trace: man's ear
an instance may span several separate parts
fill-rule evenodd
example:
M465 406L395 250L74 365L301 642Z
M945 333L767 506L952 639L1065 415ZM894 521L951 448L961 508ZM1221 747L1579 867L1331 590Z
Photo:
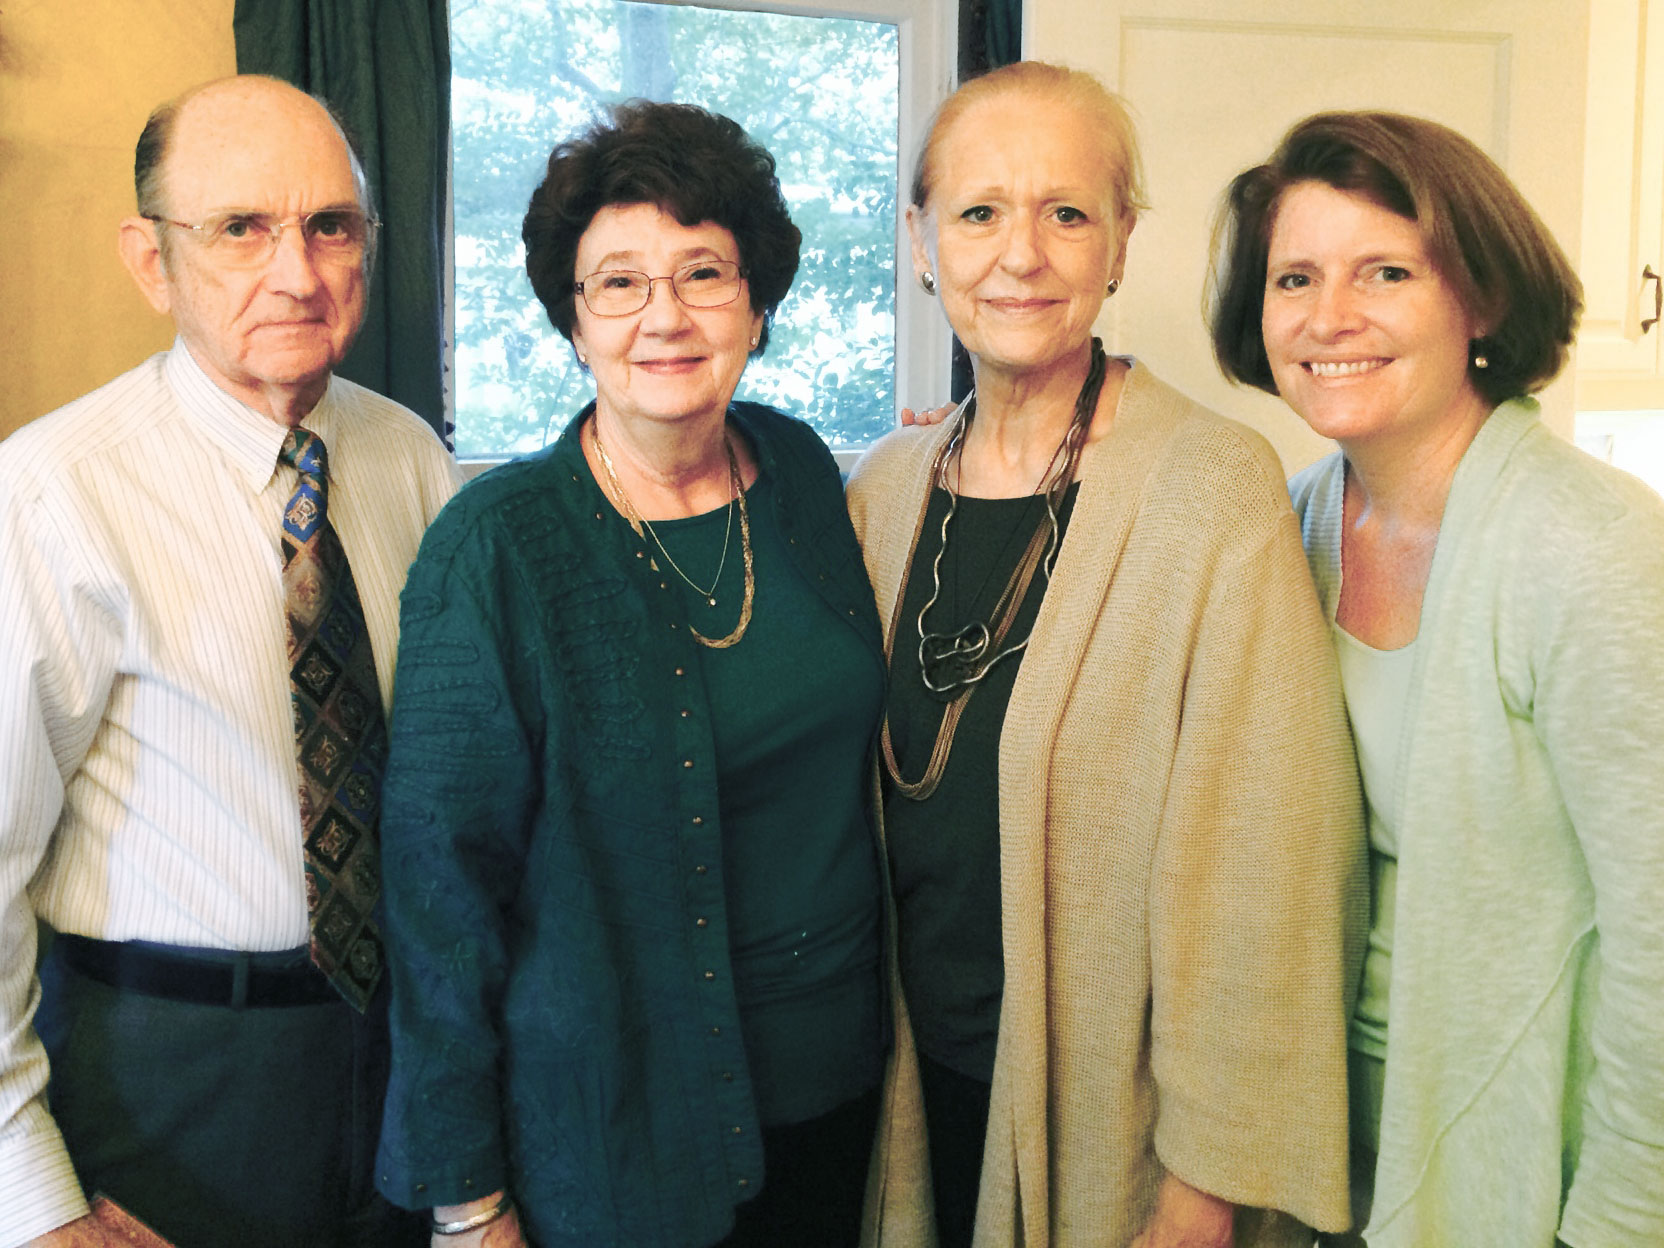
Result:
M166 315L171 311L171 293L161 254L155 223L139 215L123 219L120 228L118 246L123 263L146 299L157 312Z

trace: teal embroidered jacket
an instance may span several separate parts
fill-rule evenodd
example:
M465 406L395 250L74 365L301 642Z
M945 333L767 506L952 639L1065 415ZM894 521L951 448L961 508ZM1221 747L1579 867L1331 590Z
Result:
M430 528L406 587L382 826L385 921L393 988L393 1060L377 1174L382 1192L409 1209L463 1202L509 1187L531 1240L544 1248L694 1248L720 1240L762 1177L762 1150L729 962L715 756L710 716L681 594L664 591L642 543L604 497L585 464L577 433L587 408L547 450L493 470L461 492ZM758 405L736 403L729 412L775 483L776 515L798 573L862 639L882 668L878 616L831 455L809 426Z

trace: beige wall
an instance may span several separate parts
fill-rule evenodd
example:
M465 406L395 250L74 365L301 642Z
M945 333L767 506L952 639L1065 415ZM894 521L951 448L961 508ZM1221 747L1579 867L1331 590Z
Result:
M172 326L144 303L120 264L116 249L117 223L133 210L132 151L143 121L154 104L199 81L235 71L231 24L234 0L79 0L8 0L0 10L0 337L4 384L0 386L0 436L113 377L169 343Z

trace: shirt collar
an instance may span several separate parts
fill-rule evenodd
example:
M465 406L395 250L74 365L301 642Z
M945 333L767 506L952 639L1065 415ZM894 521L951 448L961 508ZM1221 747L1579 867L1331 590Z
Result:
M208 377L181 338L177 338L164 364L166 378L193 429L224 454L252 492L259 493L271 482L287 429L224 391ZM331 385L302 424L320 435L329 447L334 425Z

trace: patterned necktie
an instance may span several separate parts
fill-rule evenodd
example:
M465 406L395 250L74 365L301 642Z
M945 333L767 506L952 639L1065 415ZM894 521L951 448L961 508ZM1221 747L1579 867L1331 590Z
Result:
M300 811L305 844L305 875L313 960L347 1001L363 1011L380 980L383 964L381 939L372 917L380 892L377 837L380 791L386 762L387 736L368 632L344 550L327 517L327 454L322 438L304 429L289 430L279 460L299 470L299 485L284 511L282 536L291 684L300 778Z

